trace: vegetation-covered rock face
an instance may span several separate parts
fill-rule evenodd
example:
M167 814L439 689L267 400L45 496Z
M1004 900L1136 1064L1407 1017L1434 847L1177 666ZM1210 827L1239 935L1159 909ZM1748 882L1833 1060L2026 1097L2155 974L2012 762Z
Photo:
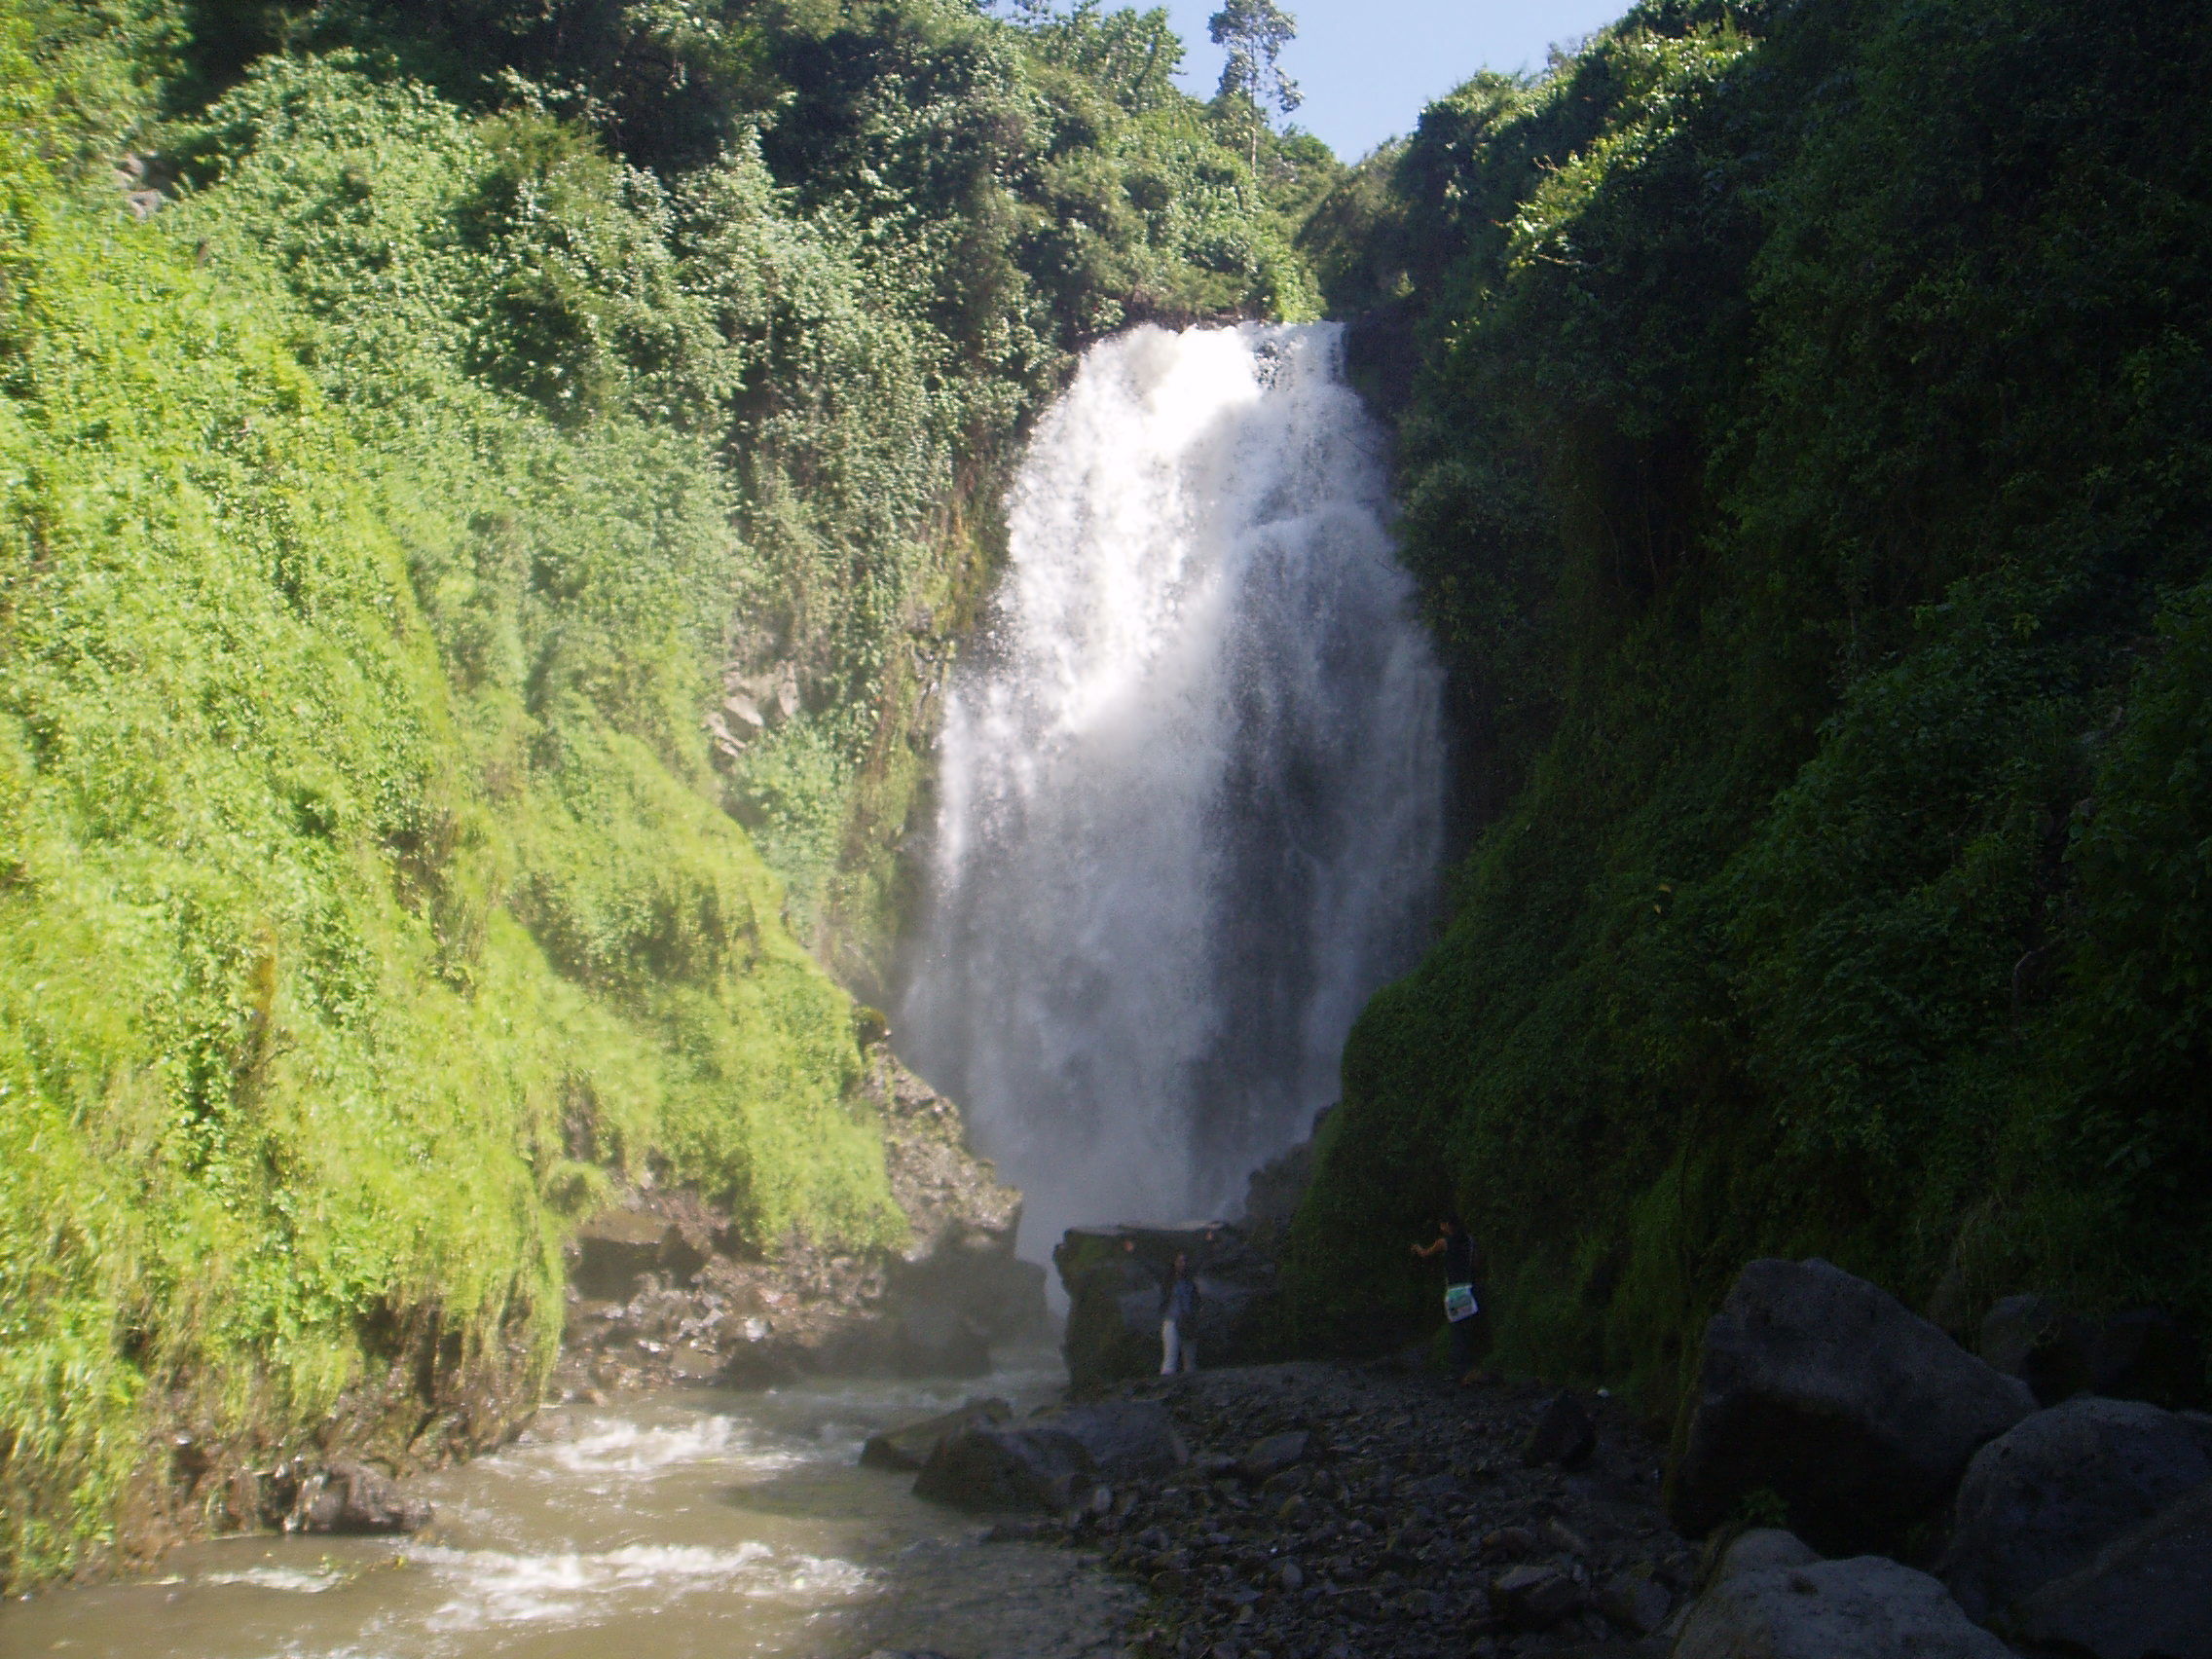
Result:
M2205 100L2212 30L2193 8L2043 0L1763 4L1649 0L1538 80L1476 79L1339 187L1304 233L1337 308L1364 313L1369 364L1402 413L1406 551L1461 687L1474 846L1452 881L1450 923L1424 966L1375 1000L1355 1030L1289 1270L1308 1342L1352 1345L1419 1328L1434 1291L1405 1270L1405 1241L1434 1207L1456 1202L1490 1248L1503 1358L1556 1375L1637 1380L1653 1410L1672 1409L1702 1324L1747 1259L1824 1255L1964 1327L2002 1293L2038 1289L2091 1311L2150 1302L2202 1328L2212 1313L2212 589L2206 482L2212 455L2212 127Z
M1076 15L1018 28L959 5L229 4L7 0L0 13L0 1584L39 1578L191 1525L255 1517L224 1478L336 1440L405 1463L491 1439L535 1400L561 1332L560 1241L622 1179L683 1182L727 1209L753 1245L900 1243L879 1122L858 1089L870 1024L801 945L818 942L863 974L897 895L890 845L911 805L929 677L989 566L977 516L1008 447L1084 340L1129 317L1309 311L1284 229L1243 148L1166 82L1176 52L1160 15ZM1288 193L1327 158L1276 145L1262 160Z

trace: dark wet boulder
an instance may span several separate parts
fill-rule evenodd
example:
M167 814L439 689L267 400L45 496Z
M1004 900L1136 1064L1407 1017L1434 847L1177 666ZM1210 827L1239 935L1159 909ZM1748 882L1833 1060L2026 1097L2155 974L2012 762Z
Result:
M977 1510L1036 1509L1058 1511L1076 1506L1098 1485L1147 1479L1170 1472L1189 1458L1166 1412L1155 1402L1117 1402L1066 1408L1007 1424L975 1423L942 1439L928 1457L913 1488L917 1495L956 1507Z
M1972 1623L1937 1580L1884 1557L1867 1557L1771 1567L1730 1574L1714 1584L1689 1608L1672 1651L1673 1659L2011 1659L2010 1650L1996 1637Z
M1561 1391L1549 1399L1523 1446L1523 1462L1531 1467L1550 1464L1576 1469L1589 1460L1597 1445L1597 1427L1586 1409L1572 1392Z
M865 1443L859 1460L863 1466L899 1471L915 1471L922 1468L939 1443L950 1435L973 1425L1005 1423L1013 1415L1008 1402L995 1398L972 1398L954 1411L870 1436Z
M1669 1491L1670 1515L1684 1532L1700 1535L1724 1521L1743 1498L1764 1488L1787 1506L1791 1530L1830 1555L1884 1546L1947 1502L1973 1453L2031 1413L2036 1404L2027 1384L1994 1370L1879 1288L1822 1261L1762 1260L1748 1265L1705 1333L1697 1378L1688 1402L1685 1447Z
M913 1490L917 1496L957 1508L978 1511L1038 1509L1056 1512L1075 1507L1097 1483L1097 1464L1077 1437L1053 1427L1032 1424L1010 1426L977 1423L940 1440L920 1471Z
M2004 1298L1991 1308L1980 1325L1978 1355L1994 1369L2025 1382L2040 1403L2051 1406L2090 1386L2090 1329L2045 1295L2023 1294Z
M2032 1651L2085 1655L2090 1659L2212 1659L2212 1483L2204 1484L2167 1504L2156 1516L2106 1545L2086 1565L2024 1597L2005 1621L2008 1632Z
M404 1494L388 1475L359 1462L338 1462L302 1482L286 1524L288 1530L313 1533L346 1534L412 1533L425 1527L433 1516L430 1504Z
M1188 1452L1166 1410L1157 1402L1129 1401L1066 1407L1028 1420L1072 1436L1083 1446L1104 1479L1115 1482L1148 1479L1170 1473L1190 1459Z
M1970 1616L1985 1622L2022 1597L2084 1566L2103 1546L2148 1520L2169 1501L2212 1480L2212 1465L2188 1423L2149 1403L2083 1396L2029 1417L1974 1455L1958 1493L1942 1576Z

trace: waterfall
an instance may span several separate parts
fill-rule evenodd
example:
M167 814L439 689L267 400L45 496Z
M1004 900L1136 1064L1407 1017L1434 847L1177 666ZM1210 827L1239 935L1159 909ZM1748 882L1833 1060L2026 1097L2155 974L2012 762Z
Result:
M951 682L944 712L931 888L901 1008L899 1046L906 1060L967 1108L979 1145L1029 1197L1023 1246L1032 1255L1077 1222L1176 1219L1233 1211L1248 1169L1305 1135L1315 1112L1335 1099L1341 1044L1365 998L1414 961L1429 931L1444 817L1439 674L1387 534L1384 436L1342 378L1339 327L1247 324L1174 333L1147 325L1094 347L1035 434L1008 501L1009 563L989 619Z

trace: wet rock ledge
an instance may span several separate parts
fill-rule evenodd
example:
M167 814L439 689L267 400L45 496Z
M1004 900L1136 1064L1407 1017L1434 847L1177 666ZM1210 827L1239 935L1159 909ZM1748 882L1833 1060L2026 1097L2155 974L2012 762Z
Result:
M896 1061L880 1042L869 1052L864 1088L883 1116L891 1189L912 1227L912 1242L900 1253L834 1253L793 1237L771 1258L748 1249L728 1217L688 1191L641 1187L584 1225L570 1247L569 1320L553 1387L561 1397L593 1399L612 1392L688 1382L737 1387L768 1386L810 1375L979 1376L990 1370L990 1346L1045 1328L1044 1270L1013 1255L1022 1198L968 1147L959 1110Z

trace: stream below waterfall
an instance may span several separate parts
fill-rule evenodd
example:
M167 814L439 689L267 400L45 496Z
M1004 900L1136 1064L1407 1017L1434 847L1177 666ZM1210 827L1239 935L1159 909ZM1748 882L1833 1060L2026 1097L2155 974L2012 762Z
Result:
M1064 1379L1055 1353L1039 1348L971 1382L824 1381L756 1394L687 1391L547 1410L513 1447L410 1484L438 1507L431 1530L412 1539L252 1535L178 1548L150 1575L46 1593L0 1607L0 1655L116 1659L729 1659L744 1655L850 1659L878 1647L940 1649L970 1659L1072 1659L1105 1649L1136 1596L1069 1552L1025 1544L980 1544L981 1523L912 1497L912 1477L856 1465L866 1435L992 1392L1024 1409L1056 1398Z

